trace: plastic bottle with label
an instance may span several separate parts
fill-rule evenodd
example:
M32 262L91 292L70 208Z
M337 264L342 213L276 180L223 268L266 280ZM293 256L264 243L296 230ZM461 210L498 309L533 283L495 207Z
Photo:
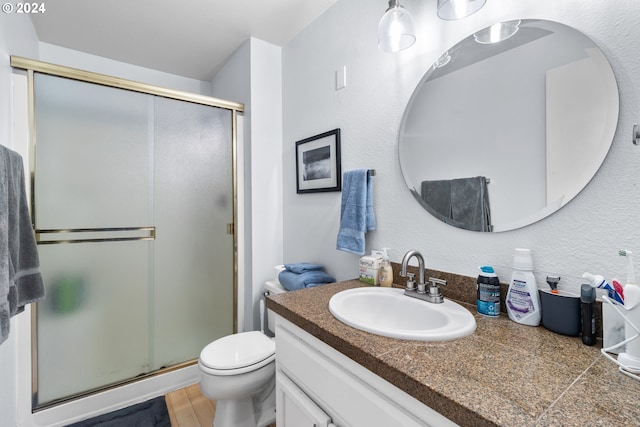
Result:
M480 267L481 272L477 279L477 310L479 314L485 315L491 317L496 317L500 315L500 282L492 266L485 265Z
M383 256L379 272L379 285L382 287L391 287L393 282L393 272L392 268L388 254L388 248L383 248Z
M506 306L508 315L510 319L518 323L531 326L539 326L541 319L540 300L536 280L533 274L533 264L530 249L516 248L513 263L514 270L511 277L509 288L506 299Z
M582 323L582 342L586 345L592 346L597 342L595 322L595 305L596 295L595 288L588 284L581 284L581 293L580 297L581 301Z

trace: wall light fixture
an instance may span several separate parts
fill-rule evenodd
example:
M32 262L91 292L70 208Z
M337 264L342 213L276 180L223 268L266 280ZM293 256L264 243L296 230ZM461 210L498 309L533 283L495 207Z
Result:
M411 14L400 4L398 0L389 0L388 4L388 8L379 22L378 29L378 46L382 51L389 52L397 52L408 48L414 44L416 40Z
M487 0L438 0L437 5L437 13L440 18L444 20L455 20L464 18L476 12L483 7Z

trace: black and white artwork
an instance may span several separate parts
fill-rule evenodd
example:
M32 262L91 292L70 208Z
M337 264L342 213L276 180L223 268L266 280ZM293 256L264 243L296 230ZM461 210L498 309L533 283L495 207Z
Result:
M303 163L304 167L303 176L304 181L331 178L331 147L328 145L311 150L309 150L303 153Z
M340 141L340 129L336 129L301 140L296 142L296 151L297 193L341 191Z

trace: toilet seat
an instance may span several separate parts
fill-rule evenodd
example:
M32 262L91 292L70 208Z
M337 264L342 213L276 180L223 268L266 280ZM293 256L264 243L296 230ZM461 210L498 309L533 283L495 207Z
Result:
M244 373L258 369L272 362L275 358L275 345L274 341L258 331L252 331L225 336L207 345L201 352L199 361L202 366L213 375L235 375Z

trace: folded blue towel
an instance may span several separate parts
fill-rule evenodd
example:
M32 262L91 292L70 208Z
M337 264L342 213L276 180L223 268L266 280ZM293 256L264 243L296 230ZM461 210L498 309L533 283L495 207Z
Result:
M343 185L341 207L341 216L340 227L337 238L337 249L348 252L360 255L364 255L365 251L365 232L376 229L376 222L373 207L373 190L372 181L369 176L368 169L358 169L343 173Z
M322 270L325 268L321 265L309 263L295 263L291 264L284 264L285 269L296 274L300 274L309 271Z
M321 270L312 270L299 274L286 270L285 271L280 272L278 278L284 288L290 291L312 287L328 283L332 283L337 280Z

